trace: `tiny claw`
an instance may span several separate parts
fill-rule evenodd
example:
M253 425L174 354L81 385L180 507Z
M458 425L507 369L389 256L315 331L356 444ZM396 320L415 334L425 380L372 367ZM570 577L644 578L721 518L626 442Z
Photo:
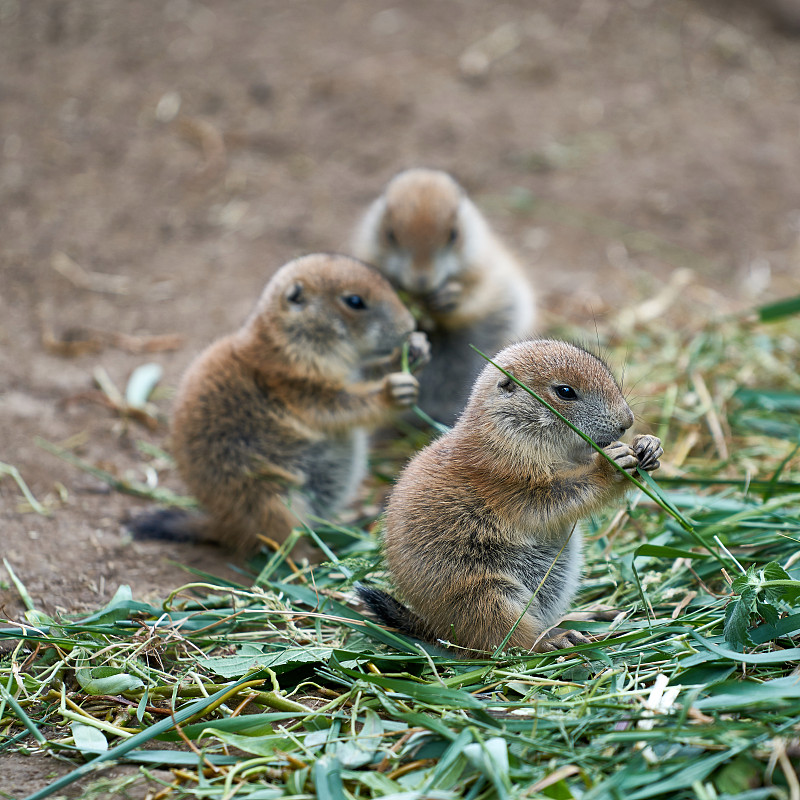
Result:
M558 650L583 644L588 644L591 640L578 631L558 628L556 627L547 632L534 646L534 651L542 653L551 652Z
M649 472L658 469L660 465L659 458L664 452L660 441L657 437L649 435L640 435L634 438L632 446L636 455L639 460L639 467L644 470Z
M626 472L633 474L639 464L639 460L633 449L628 445L619 441L615 441L604 448L604 452L620 467ZM621 475L615 473L615 480L624 480Z

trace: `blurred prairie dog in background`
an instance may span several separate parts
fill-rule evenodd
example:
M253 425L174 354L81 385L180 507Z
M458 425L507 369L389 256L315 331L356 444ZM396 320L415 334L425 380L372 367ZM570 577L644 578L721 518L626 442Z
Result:
M382 195L371 204L354 233L353 250L356 256L376 266L420 313L420 327L429 334L433 364L421 377L420 406L435 419L451 425L466 401L472 381L486 362L468 346L472 344L490 356L509 343L530 333L535 320L535 300L532 286L519 264L494 234L483 216L450 174L436 170L417 168L398 173L387 185Z
M133 519L132 529L141 536L214 540L246 554L258 549L261 535L279 543L310 514L326 518L352 499L367 470L367 431L417 401L418 379L401 371L401 350L408 341L412 364L422 365L430 355L425 334L414 332L415 322L387 280L372 267L348 257L316 253L291 261L274 274L242 329L213 343L187 368L176 397L172 420L171 449L183 480L204 511L200 514L164 509Z
M375 588L360 586L357 592L380 621L412 636L434 642L441 640L457 645L467 657L497 648L521 616L508 644L541 652L586 642L582 634L556 628L541 636L565 614L579 585L582 562L579 520L624 495L631 485L620 472L540 402L489 363L477 379L467 407L453 429L416 455L400 475L387 507L383 547L389 572L401 600ZM636 436L631 446L617 441L633 423L633 415L607 365L586 351L560 341L540 340L517 343L500 352L494 360L544 399L597 444L626 472L657 470L663 449L656 436Z

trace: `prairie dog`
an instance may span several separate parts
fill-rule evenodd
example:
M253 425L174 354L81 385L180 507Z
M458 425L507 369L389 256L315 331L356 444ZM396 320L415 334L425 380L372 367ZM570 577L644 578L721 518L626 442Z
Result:
M492 365L486 365L475 384L469 401L455 428L421 451L408 465L399 478L387 507L384 546L387 567L404 603L374 588L360 587L359 594L381 621L418 638L447 641L470 650L490 651L499 646L526 607L555 560L555 564L510 639L511 645L543 652L587 641L580 633L555 629L540 638L566 611L579 584L582 560L578 520L626 493L630 482L561 420ZM517 343L503 350L494 360L532 389L604 449L605 453L630 474L639 466L648 471L658 469L662 448L656 436L636 436L631 447L617 440L633 424L633 415L608 367L588 352L560 341L540 340Z
M393 411L415 403L418 387L416 378L401 371L401 348L408 340L411 363L421 364L429 357L426 336L414 331L415 322L390 285L375 269L354 259L338 255L314 254L293 260L279 269L267 284L255 308L240 330L213 343L190 365L179 386L172 418L171 449L183 480L206 513L200 518L167 509L134 521L134 531L146 535L212 539L246 553L258 549L260 533L280 543L309 513L326 518L350 500L366 472L367 430L387 419Z
M433 366L421 376L420 406L435 419L451 425L464 404L472 384L484 361L468 346L473 344L489 356L511 342L531 332L535 315L534 291L520 266L491 230L486 220L452 177L443 171L417 168L398 173L387 185L383 194L371 204L357 228L353 242L353 253L364 261L374 264L421 312L420 327L430 335Z

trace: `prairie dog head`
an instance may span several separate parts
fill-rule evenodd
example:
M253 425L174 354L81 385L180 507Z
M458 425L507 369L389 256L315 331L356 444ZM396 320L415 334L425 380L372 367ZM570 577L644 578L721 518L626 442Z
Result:
M414 319L399 299L389 282L373 268L353 258L328 254L312 254L288 262L276 272L265 288L254 311L245 326L245 331L277 344L289 361L328 375L349 375L363 366L385 359L397 350L415 327Z
M461 275L467 267L466 262L469 252L484 233L485 222L462 189L451 176L441 171L417 168L398 173L388 184L382 196L373 203L364 218L355 244L358 254L377 266L395 285L413 295L424 296L436 291L449 279Z
M609 368L598 358L578 347L564 342L551 340L533 340L510 345L492 359L538 394L598 445L604 447L620 438L634 421L633 414ZM556 461L575 463L586 462L593 453L592 448L553 413L492 365L488 363L479 376L459 425L475 427L527 462L552 463Z

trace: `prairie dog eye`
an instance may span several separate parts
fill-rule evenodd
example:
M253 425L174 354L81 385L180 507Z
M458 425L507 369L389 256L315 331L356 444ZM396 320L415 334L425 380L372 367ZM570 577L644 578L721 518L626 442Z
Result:
M387 228L385 232L385 237L388 244L392 247L397 247L399 243L396 234L392 228Z
M361 296L356 294L350 294L344 296L342 299L346 306L354 310L367 310L367 304Z
M286 298L288 302L294 305L300 305L304 302L303 287L301 283L296 283L286 292Z
M458 240L459 236L459 232L456 227L452 227L449 232L448 236L447 245L452 246Z
M569 385L562 384L553 386L553 389L557 397L561 399L573 401L579 399L578 393Z
M504 394L509 394L513 393L516 389L516 384L511 377L505 375L497 382L497 387L502 390Z

